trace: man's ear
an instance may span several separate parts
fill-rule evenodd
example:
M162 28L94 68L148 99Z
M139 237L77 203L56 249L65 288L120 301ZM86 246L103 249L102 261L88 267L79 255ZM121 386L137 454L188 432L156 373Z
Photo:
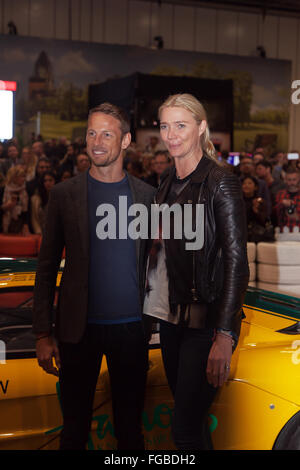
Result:
M127 133L123 136L121 146L123 150L127 149L129 146L131 142L131 133Z

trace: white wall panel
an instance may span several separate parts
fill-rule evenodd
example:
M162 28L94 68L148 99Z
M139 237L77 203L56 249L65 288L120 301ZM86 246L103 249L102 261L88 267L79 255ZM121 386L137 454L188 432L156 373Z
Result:
M143 2L131 0L129 2L128 32L128 44L133 45L137 45L141 46L146 47L150 45L150 26L151 2Z
M4 34L5 30L4 29L4 0L0 0L0 33L3 34Z
M265 48L267 57L270 58L278 58L278 52L279 30L279 17L273 16L267 16L262 20L261 27L261 31L262 43Z
M258 41L259 37L259 16L256 14L251 14L240 12L238 15L237 43L237 54L240 55L252 55L252 56L256 54L256 48L259 43Z
M81 0L71 0L71 30L69 34L71 35L72 40L79 40L80 36L81 22L81 16L80 12L81 6ZM69 29L67 23L65 28Z
M160 5L156 2L151 1L150 16L150 30L149 34L150 38L150 42L153 44L154 37L162 35L161 30L161 5Z
M7 24L11 19L12 21L12 2L11 2L7 0L2 0L2 26L3 34L7 34L8 32L8 28Z
M196 51L214 53L216 50L216 10L211 9L197 8L196 11Z
M217 29L216 33L217 37L217 53L232 54L237 54L237 21L238 13L236 12L217 10L217 21L216 25Z
M92 41L94 42L98 42L102 43L104 42L105 34L105 25L104 0L93 0L92 7Z
M45 37L49 38L53 37L54 27L54 4L53 0L30 0L30 35L37 37Z
M60 39L65 39L65 40L69 39L70 35L69 26L69 4L68 0L56 0L55 3L55 38Z
M174 49L179 50L188 50L190 51L195 50L195 8L179 6L175 6L174 11Z
M300 105L298 105L291 103L290 110L289 135L289 149L287 150L292 150L296 149L300 152L300 135L299 131L300 121ZM300 80L300 20L296 20L296 25L295 27L296 31L294 36L295 42L293 47L295 54L293 62L291 82L294 80ZM294 91L291 87L290 89L290 95ZM284 27L282 23L280 28Z
M121 2L118 0L105 0L105 13L106 17L105 36L105 42L113 44L127 44L128 28L128 0L124 0Z
M80 7L80 35L79 39L82 41L91 41L92 35L92 0L80 0L79 9Z
M173 28L174 24L174 5L168 4L162 4L160 7L160 22L161 34L164 40L164 48L167 49L173 49L174 47L174 32Z
M6 0L7 10L7 17L5 23L6 31L8 30L7 26L7 22L11 20L15 23L19 35L27 35L29 28L29 0L9 0L11 1Z

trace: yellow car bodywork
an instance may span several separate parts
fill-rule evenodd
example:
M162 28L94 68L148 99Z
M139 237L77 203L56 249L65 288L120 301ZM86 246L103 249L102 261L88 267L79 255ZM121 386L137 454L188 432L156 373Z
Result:
M273 303L274 308L257 306L255 301L247 305L247 298L243 309L247 318L243 319L239 344L233 355L229 380L219 391L210 411L210 428L215 449L272 449L278 436L287 423L300 411L300 331L295 334L289 334L278 331L293 326L300 318L299 310L292 310L279 303L279 308ZM56 377L45 373L38 365L32 349L29 355L25 352L24 357L10 358L0 361L0 449L57 449L62 420L59 397L59 385ZM149 352L150 366L148 376L145 409L143 416L144 433L147 449L174 450L171 435L171 418L173 406L173 400L167 384L159 347L153 345ZM116 445L113 432L108 371L104 359L96 390L94 408L94 417L87 449L114 449ZM8 289L34 286L35 271L25 271L0 273L0 294ZM249 298L261 295L268 299L268 293L253 289ZM58 276L57 285L60 281L61 271ZM80 369L77 380L80 381Z

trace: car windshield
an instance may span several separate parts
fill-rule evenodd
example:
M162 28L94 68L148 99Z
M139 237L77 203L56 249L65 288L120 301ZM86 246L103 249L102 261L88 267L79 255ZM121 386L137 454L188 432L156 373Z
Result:
M32 318L33 296L33 287L26 287L22 288L7 288L0 290L0 339L3 351L5 349L5 358L10 359L24 357L33 357L35 354L35 337L32 331ZM55 300L54 311L56 306L57 294Z

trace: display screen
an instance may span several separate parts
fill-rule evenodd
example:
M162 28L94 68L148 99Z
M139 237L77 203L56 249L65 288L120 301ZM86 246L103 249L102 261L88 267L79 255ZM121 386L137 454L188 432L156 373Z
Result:
M0 140L10 140L13 136L13 91L0 90Z

